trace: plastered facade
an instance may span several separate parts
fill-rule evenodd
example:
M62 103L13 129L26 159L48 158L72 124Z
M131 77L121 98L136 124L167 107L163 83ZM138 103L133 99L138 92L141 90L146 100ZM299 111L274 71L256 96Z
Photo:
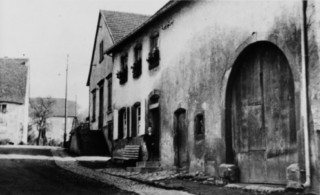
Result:
M137 100L141 102L143 113L147 113L147 109L149 94L154 90L160 90L161 129L160 146L160 159L162 167L174 167L174 112L180 109L186 110L187 118L189 168L189 172L202 171L214 176L218 176L217 170L219 165L227 161L226 152L226 103L228 83L231 76L236 59L244 49L251 45L265 42L273 44L280 49L288 60L294 82L295 114L295 124L297 132L297 143L298 163L304 170L304 135L301 120L300 104L301 98L301 45L302 1L235 1L229 1L218 0L210 1L185 2L182 6L173 9L160 19L155 21L125 45L121 47L121 51L114 52L114 62L113 75L120 70L120 57L123 52L128 52L128 67L133 65L133 49L136 44L142 43L142 75L137 79L132 79L132 72L129 67L128 82L120 86L118 78L113 78L113 104L115 120L114 125L114 141L123 147L123 142L130 143L130 141L122 141L117 139L118 129L117 125L118 111L123 107L132 106ZM317 186L319 182L319 126L320 122L319 101L320 97L319 90L320 79L319 54L319 15L317 11L320 7L318 2L309 1L307 9L308 33L308 69L309 97L308 101L311 162L312 178L312 190L318 191ZM150 71L146 60L149 50L150 35L155 31L159 31L160 66ZM195 141L194 136L194 118L197 113L204 113L205 120L205 136L203 140ZM146 128L147 114L141 124ZM145 132L141 131L139 136Z
M108 99L107 101L108 93L108 80L106 79L112 72L112 58L109 56L104 54L104 57L102 61L100 59L100 44L103 40L104 50L112 45L113 41L111 36L106 25L104 17L99 13L98 26L97 25L96 40L94 46L94 50L93 57L91 65L91 69L89 87L89 110L90 126L90 130L99 130L99 111L100 101L99 97L100 89L98 84L103 83L103 94L104 99L103 104L103 116L101 120L103 120L102 130L104 131L104 135L111 149L111 143L108 139L108 131L107 127L108 123L112 122L112 111L108 111ZM93 114L94 109L93 108L93 95L92 93L95 89L96 95L95 114Z

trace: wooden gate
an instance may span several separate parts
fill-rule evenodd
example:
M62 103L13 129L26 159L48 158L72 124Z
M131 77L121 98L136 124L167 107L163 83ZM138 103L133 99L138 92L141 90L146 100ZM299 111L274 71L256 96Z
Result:
M241 182L256 183L271 183L284 184L286 181L286 167L293 163L297 162L296 137L294 101L294 85L292 76L288 62L283 54L276 46L266 43L252 46L244 52L237 62L232 84L228 86L231 87L230 110L230 119L233 137L233 148L235 152L235 160L239 167L240 171L240 178Z

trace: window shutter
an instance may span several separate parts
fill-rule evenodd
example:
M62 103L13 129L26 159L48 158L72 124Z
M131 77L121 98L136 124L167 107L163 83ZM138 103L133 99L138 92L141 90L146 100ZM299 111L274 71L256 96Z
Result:
M145 100L141 102L141 125L139 133L138 131L139 135L144 135L145 133L146 126L147 124L146 125L147 115L147 100Z
M127 118L127 137L131 137L132 135L130 130L131 130L130 126L131 128L130 118L131 112L130 111L130 107L125 108L128 110L126 110Z
M113 118L114 116L113 131L113 140L119 139L118 138L118 121L119 119L118 114L118 110L114 109Z
M131 107L131 122L132 120L131 125L132 123L131 128L131 133L132 131L131 136L134 137L138 134L136 132L137 130L136 125L137 127L137 122L136 109L135 105Z

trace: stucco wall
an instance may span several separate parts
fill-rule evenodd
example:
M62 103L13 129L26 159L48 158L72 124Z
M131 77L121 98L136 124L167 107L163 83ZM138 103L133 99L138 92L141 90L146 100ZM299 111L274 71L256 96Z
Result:
M23 139L23 130L26 130L27 128L25 125L25 105L14 104L8 103L3 103L7 105L7 112L5 113L0 112L0 117L2 122L4 123L0 123L0 138L1 140L6 139L8 139L15 144L19 144Z
M314 191L320 192L320 186L319 188L320 178L320 170L319 172L320 164L320 76L319 78L320 72L319 55L320 36L319 32L320 24L320 1L308 1L307 11L308 39L308 44L309 62L308 66L309 70L309 87L308 91L309 93L309 123L311 158L311 172L312 176L311 179L312 183L312 187Z
M250 6L245 2L206 1L197 3L191 3L172 16L168 17L164 22L173 20L173 25L160 33L160 47L163 71L162 76L161 98L162 122L162 161L172 166L174 156L173 145L173 113L179 108L187 109L188 120L190 166L190 171L210 169L206 167L206 163L216 166L214 169L210 168L211 174L216 175L216 167L225 161L224 125L226 87L235 59L247 45L260 41L266 41L274 43L284 52L289 61L295 81L297 119L299 119L299 87L300 43L300 4L296 2L273 1L267 2L250 2ZM204 112L206 129L205 140L201 143L194 143L193 124L195 115L200 112ZM196 157L195 151L205 151ZM206 149L204 150L195 150L195 147ZM299 127L299 120L297 120L297 127Z
M112 59L109 55L104 55L104 59L100 63L100 50L99 46L102 39L104 43L104 50L110 47L113 43L112 39L106 26L103 16L99 16L97 31L96 43L94 46L94 50L91 74L90 80L89 93L89 102L90 124L90 130L98 130L99 114L99 88L98 83L102 80L104 80L104 101L103 116L104 114L103 121L103 127L107 125L109 121L112 121L112 113L108 112L107 105L108 101L107 96L108 98L108 83L106 78L112 71ZM91 93L93 89L96 89L96 103L95 116L96 116L94 121L92 120L93 114L92 93ZM107 139L107 128L103 128L105 134Z
M65 120L65 118L63 117L52 117L47 119L48 129L46 133L48 141L53 140L54 140L59 143L63 143L64 139ZM72 129L72 126L74 118L72 117L68 117L67 120L67 129L66 131L67 135L66 139L69 140L70 134L69 134Z

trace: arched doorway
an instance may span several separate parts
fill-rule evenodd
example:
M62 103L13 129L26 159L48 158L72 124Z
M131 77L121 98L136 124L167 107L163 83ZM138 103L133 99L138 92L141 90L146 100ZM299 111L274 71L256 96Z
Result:
M260 42L249 46L242 52L234 64L234 68L230 76L227 89L226 110L226 137L227 159L232 159L238 166L240 170L240 181L246 183L271 183L282 184L286 183L286 167L293 163L297 163L296 134L295 117L294 82L288 61L280 49L272 43L264 42Z
M188 128L186 114L186 110L182 108L178 108L174 113L174 141L175 161L175 165L179 168L185 168L189 167L189 163L188 144Z

